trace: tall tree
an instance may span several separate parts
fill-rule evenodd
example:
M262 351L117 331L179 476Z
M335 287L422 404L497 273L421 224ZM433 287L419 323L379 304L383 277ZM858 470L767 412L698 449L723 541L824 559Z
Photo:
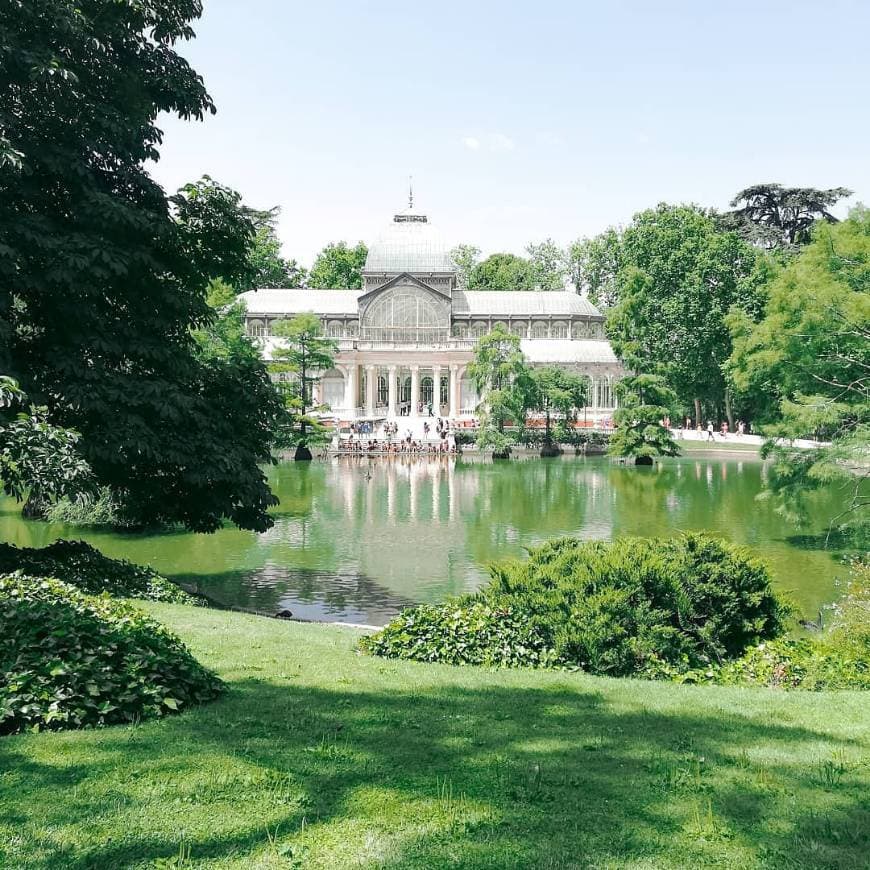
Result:
M622 236L623 265L619 273L620 301L608 316L608 333L618 356L634 371L660 375L675 390L684 408L694 403L696 419L701 419L701 402L731 411L723 367L733 349L726 316L734 305L756 317L763 304L763 285L766 275L761 254L732 233L719 232L710 216L695 207L662 205L637 215Z
M553 240L549 238L540 243L531 243L525 248L532 268L533 283L531 289L548 290L563 290L568 272L568 262L565 250L557 245Z
M852 195L852 191L842 187L824 190L809 188L788 188L776 183L756 184L738 192L730 204L733 210L722 216L724 229L736 229L748 242L769 249L774 248L793 250L810 241L812 227L819 219L834 224L837 220L829 210L840 200Z
M282 425L279 445L283 447L295 446L295 460L309 460L313 457L308 446L324 439L325 433L323 425L311 412L323 406L313 403L313 388L324 372L332 368L338 348L335 342L323 336L320 321L313 313L303 313L290 320L279 321L273 328L273 334L284 341L272 351L273 361L269 367L285 400L285 419Z
M511 421L516 425L522 425L530 402L532 387L530 371L520 347L520 337L508 332L502 325L496 325L492 331L478 340L474 349L474 357L467 370L475 384L480 398L479 408L480 426L477 437L477 444L480 449L492 449L495 458L507 458L516 436L506 431L506 424Z
M530 374L531 387L529 403L529 410L536 410L544 413L545 425L544 443L541 455L554 455L557 451L554 445L552 435L552 418L554 414L561 416L561 420L567 422L575 410L586 404L587 398L587 379L556 366L547 366L531 369Z
M765 432L772 437L764 450L775 459L767 482L781 512L793 519L807 519L809 511L808 493L820 486L836 484L842 488L844 514L835 522L856 525L866 532L870 524L870 472L866 461L870 447L870 211L859 207L845 221L836 225L818 224L813 239L771 284L763 318L757 323L736 314L730 319L735 335L731 367L736 386L745 392L772 391L775 404ZM792 438L809 437L829 441L831 445L809 450L794 448Z
M608 446L608 453L613 456L634 458L637 465L651 465L655 456L675 456L679 454L679 450L663 420L675 411L676 395L659 376L643 374L625 378L616 385L619 407L613 413L615 429Z
M238 289L241 291L270 287L286 288L303 286L307 278L307 272L294 260L285 259L281 254L281 244L277 236L275 224L280 210L276 207L266 211L253 213L255 232L249 252L249 261L253 274L249 284Z
M479 290L533 290L535 286L536 276L535 270L531 262L527 259L514 254L506 253L497 253L491 255L481 262L474 266L470 273L468 281L468 289Z
M481 251L478 247L468 244L461 244L450 250L450 256L457 268L457 280L460 287L467 287L469 280L472 271L479 261Z
M199 0L147 0L117 4L55 0L0 3L4 49L0 75L0 150L0 332L5 336L5 368L49 415L49 423L81 432L79 448L100 482L118 492L140 520L180 521L197 530L215 530L226 517L244 527L263 529L270 524L266 509L275 502L259 464L270 461L271 412L252 404L251 383L268 377L260 362L201 360L192 332L214 316L205 299L207 281L220 276L233 285L247 280L252 220L241 212L237 195L206 179L169 200L143 166L157 157L162 134L155 122L160 111L196 119L215 109L200 78L173 47L192 36L191 21L201 13Z
M368 253L368 247L362 242L350 248L345 241L329 244L318 254L309 274L308 281L309 287L323 289L360 289L362 285L362 272Z
M619 283L618 278L622 263L621 233L612 227L595 237L579 239L570 245L568 255L568 266L571 279L579 292L587 296L593 304L605 310L614 307L619 300Z

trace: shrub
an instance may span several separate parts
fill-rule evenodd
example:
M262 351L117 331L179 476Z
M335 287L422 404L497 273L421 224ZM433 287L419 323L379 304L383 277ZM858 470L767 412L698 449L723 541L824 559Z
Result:
M198 663L177 637L129 603L105 596L90 596L59 580L28 577L20 574L0 575L0 734L35 728L56 729L106 725L168 714L216 697L224 689L220 680Z
M725 684L746 683L779 687L816 690L831 689L870 689L870 564L856 564L846 595L841 602L835 606L833 620L827 629L814 636L798 639L783 639L751 648L739 659L711 672L700 675L701 679Z
M128 528L133 525L123 517L123 513L110 488L102 487L95 496L87 494L74 498L65 497L47 505L44 510L43 517L47 522L78 526L121 528Z
M204 600L188 593L150 568L107 557L85 542L59 540L42 549L20 548L0 542L0 573L12 573L18 571L31 577L53 577L70 584L87 593L99 594L105 592L122 597L130 597L175 603L202 605Z
M436 606L410 609L365 643L366 648L378 654L438 662L577 666L595 674L665 676L738 658L748 647L782 633L788 608L773 592L766 566L738 548L703 535L688 535L671 540L625 538L612 542L582 542L568 537L531 549L528 561L491 566L491 583L477 593Z

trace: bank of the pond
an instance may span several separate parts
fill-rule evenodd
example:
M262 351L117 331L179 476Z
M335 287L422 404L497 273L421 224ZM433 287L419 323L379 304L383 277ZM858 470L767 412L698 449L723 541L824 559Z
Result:
M172 605L146 604L147 609L185 639L201 662L215 669L230 687L224 699L188 713L130 728L20 736L0 740L0 865L24 869L149 868L189 851L189 862L170 865L215 868L441 868L617 867L622 868L865 868L870 840L870 698L863 695L679 686L569 674L418 665L359 656L357 630L265 620L234 613Z

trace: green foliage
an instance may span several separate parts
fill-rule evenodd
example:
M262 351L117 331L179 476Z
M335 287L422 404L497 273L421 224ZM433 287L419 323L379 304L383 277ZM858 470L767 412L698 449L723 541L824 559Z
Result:
M206 177L169 198L144 165L159 158L160 113L198 119L215 110L199 76L175 50L178 42L192 37L191 21L202 13L199 0L147 0L112 5L37 0L0 5L0 26L4 47L0 92L4 95L3 130L5 159L0 164L0 365L36 400L48 407L48 423L81 433L78 448L100 484L111 487L143 522L181 522L196 530L215 530L226 517L243 527L265 529L271 524L266 510L275 502L260 466L270 459L271 424L251 387L266 376L262 363L199 358L192 330L204 327L214 316L205 299L206 284L215 277L240 285L251 279L248 255L255 226L235 193Z
M568 267L573 282L579 291L584 292L595 305L603 309L609 309L616 305L619 299L619 272L622 266L622 256L621 237L619 231L611 227L603 233L591 238L579 239L570 245L568 253Z
M753 647L737 660L698 676L698 680L728 684L751 684L814 690L849 689L870 690L870 565L856 564L846 595L836 606L831 624L819 634L799 639L779 639Z
M450 256L457 269L457 281L459 286L464 288L468 286L471 272L478 263L481 252L480 248L469 244L459 244L450 251Z
M829 210L841 199L852 195L852 191L842 187L824 190L809 188L787 188L775 183L766 183L751 186L739 192L730 203L734 210L721 215L720 220L724 228L735 230L749 242L763 248L793 251L810 241L813 225L821 220L836 224L836 219Z
M202 605L202 600L188 593L150 568L107 557L84 541L58 540L43 549L19 548L9 543L0 543L0 574L11 574L15 572L34 578L51 577L76 587L84 593L99 595L105 593L115 596L185 604Z
M544 445L552 442L551 428L551 419L554 414L561 415L562 429L565 422L573 418L574 411L586 404L588 380L582 376L575 375L557 366L532 368L529 375L531 387L528 403L528 409L542 412L545 416Z
M536 270L530 260L511 253L495 253L473 267L468 276L468 289L477 290L535 290Z
M622 233L618 262L619 303L609 312L607 329L615 351L630 370L662 376L686 408L698 399L720 407L726 396L727 381L722 369L732 350L732 339L725 317L734 306L756 316L764 302L762 285L766 275L761 254L732 233L719 232L712 217L695 207L662 205L634 216L632 224Z
M483 601L456 602L439 605L421 605L407 610L376 634L363 637L359 644L364 651L380 656L450 664L471 664L491 666L547 666L553 663L552 652L538 631L520 611L510 605Z
M520 337L508 332L502 325L497 324L492 331L477 341L474 350L474 357L467 370L469 375L474 381L481 399L478 409L480 425L477 435L477 445L482 449L492 449L496 455L506 455L516 436L506 431L506 425L511 421L519 425L523 423L533 390L530 371L520 347Z
M278 321L273 327L273 335L283 339L282 346L275 348L272 353L273 361L269 367L285 403L285 415L278 434L278 443L280 447L303 446L325 440L326 430L318 418L309 412L325 407L313 405L312 390L324 372L332 368L338 348L334 341L323 336L320 320L312 313L303 313L290 320Z
M317 256L308 276L308 287L325 289L360 289L362 285L362 270L365 264L368 252L367 246L362 242L350 248L345 241L328 244Z
M623 538L613 542L586 543L565 537L531 549L529 561L491 566L492 582L476 594L435 606L409 609L366 643L366 649L385 655L453 663L556 664L614 676L639 675L661 677L736 658L750 646L781 633L788 610L771 589L767 568L738 548L703 535L689 535L671 540ZM520 637L521 645L509 651L502 648L513 637ZM504 636L498 632L501 615L508 615Z
M565 250L558 246L553 240L549 238L540 243L530 243L526 249L532 272L532 288L539 290L563 290L565 281L568 271L568 261Z
M866 460L870 436L870 230L870 211L857 208L846 221L835 225L819 224L812 241L782 271L770 285L764 315L755 325L737 317L731 319L735 349L729 366L737 389L752 394L767 392L771 397L765 454L774 459L767 484L782 513L798 521L808 517L807 494L823 485L840 484L847 494L842 522L867 527L870 523L867 512L870 501L866 487ZM809 437L830 441L830 445L811 450L797 450L789 439Z
M136 526L124 517L123 509L112 492L107 487L101 487L96 494L82 494L73 498L65 497L47 506L43 513L43 519L50 523L57 523L74 526L89 527L127 528Z
M221 681L195 660L183 643L160 624L126 602L83 594L77 588L57 580L13 574L0 575L0 733L99 726L163 716L215 698L223 689Z
M277 237L275 225L280 209L276 207L262 212L254 212L253 216L256 229L248 254L248 260L252 275L247 283L239 287L240 291L271 287L299 287L304 286L308 273L294 260L287 260L281 256L281 243Z
M613 415L616 429L609 442L608 451L610 455L623 457L679 456L679 450L669 431L661 422L664 418L673 414L676 403L676 394L667 387L662 378L654 375L639 375L625 378L616 386L619 405Z

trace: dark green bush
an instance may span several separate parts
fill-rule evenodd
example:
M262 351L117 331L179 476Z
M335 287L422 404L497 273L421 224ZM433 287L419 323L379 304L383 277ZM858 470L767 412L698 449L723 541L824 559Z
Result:
M59 540L44 548L38 549L16 547L10 544L0 543L0 573L20 572L32 577L53 577L68 583L87 593L98 594L105 592L121 597L130 597L175 603L201 605L203 600L188 593L150 568L107 557L84 541Z
M367 649L378 654L438 662L525 665L554 664L579 667L595 674L665 676L735 659L749 647L781 634L788 609L772 590L766 566L738 548L703 535L688 535L671 540L625 538L612 542L586 542L565 538L531 549L529 560L490 567L492 582L478 593L434 607L412 608L364 643Z
M131 604L104 596L90 596L63 582L14 574L0 576L0 734L33 728L55 729L105 725L165 715L214 698L224 689L219 679L199 664L179 639Z

